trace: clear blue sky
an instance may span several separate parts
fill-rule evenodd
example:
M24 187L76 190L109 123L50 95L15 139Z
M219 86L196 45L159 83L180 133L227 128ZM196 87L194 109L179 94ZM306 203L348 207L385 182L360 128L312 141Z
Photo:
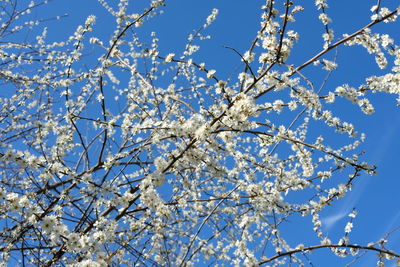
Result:
M358 211L358 215L354 222L355 227L350 237L353 243L363 244L378 239L388 231L400 225L399 192L400 185L399 174L400 156L400 110L396 105L395 96L377 95L373 102L376 108L376 113L370 116L362 115L357 106L344 102L341 107L335 106L335 112L349 121L353 121L359 132L366 132L367 139L361 148L367 152L362 160L378 164L378 175L372 177L364 175L356 182L352 192L322 213L326 228L332 238L340 236L347 221L347 214L355 207ZM237 56L230 50L223 48L224 44L243 52L248 48L259 27L260 0L169 0L163 15L154 19L138 32L156 31L160 41L160 52L166 54L171 52L178 54L182 51L187 35L202 25L205 19L215 6L220 12L217 20L207 31L213 38L202 42L202 51L195 56L197 62L207 62L207 66L217 70L220 77L227 80L230 75L237 76L237 67L242 66ZM114 28L109 16L96 0L56 0L49 3L48 8L35 10L37 18L69 14L69 16L57 21L48 22L50 40L60 41L71 35L78 25L83 24L88 15L93 14L98 18L93 35L100 35L105 39L111 35ZM343 47L329 53L327 58L333 58L337 52L339 69L333 72L325 90L347 83L356 87L369 75L382 73L375 64L373 57L360 47ZM295 28L300 34L300 40L293 51L289 61L296 65L310 58L322 48L321 35L323 31L322 24L318 22L314 1L297 1L305 3L306 11L298 16ZM370 22L370 7L377 1L363 0L329 1L330 7L327 11L333 21L332 25L337 37L344 33L351 33ZM299 230L299 226L309 225L293 217L288 226L289 235L293 235L293 240L299 240L310 233L309 229ZM333 257L322 258L316 253L309 257L316 266L341 266L348 261ZM388 31L396 41L400 42L400 33L394 24L384 24L373 29L379 32ZM375 257L366 256L351 266L375 266ZM303 71L318 82L322 80L321 73L314 73L312 67ZM393 234L389 248L400 247L400 234ZM139 13L143 7L142 1L131 1L133 8ZM394 7L396 1L382 0L382 6Z

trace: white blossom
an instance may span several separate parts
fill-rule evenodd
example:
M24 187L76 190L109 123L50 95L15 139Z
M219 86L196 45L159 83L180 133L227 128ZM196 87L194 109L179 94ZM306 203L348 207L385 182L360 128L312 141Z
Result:
M57 14L68 1L60 1L51 9L47 1L0 1L0 88L0 217L2 228L0 251L0 265L65 266L117 266L146 265L175 266L279 266L309 264L308 253L323 253L358 258L373 249L380 264L398 259L390 234L371 244L366 236L361 245L353 244L352 232L356 227L356 210L351 212L345 225L334 216L334 223L329 222L330 206L348 194L357 181L375 173L375 166L365 162L371 155L365 149L367 140L354 116L373 114L378 107L374 93L392 94L400 104L400 47L389 25L396 29L398 12L377 4L372 9L372 22L352 29L358 22L346 27L347 20L335 15L336 20L346 22L340 29L331 21L328 0L314 0L315 7L301 6L301 1L263 1L253 12L238 9L239 17L221 4L221 11L211 7L209 15L198 17L207 3L198 0L198 10L190 13L190 22L174 2L161 0L143 1L139 6L128 0L113 1L97 0L103 9L75 7L85 17L76 19L77 27L69 30L63 15ZM354 68L365 68L368 77L352 77L353 72L340 72L352 62ZM315 233L316 243L297 234L300 226ZM362 46L365 59L352 52L355 45ZM351 8L352 3L336 1L335 8ZM56 34L61 23L70 34ZM375 61L380 71L370 68L368 62ZM360 126L380 128L379 121L373 125L366 123ZM359 3L359 12L363 13L365 3ZM351 62L341 56L352 53ZM338 30L348 34L334 36ZM336 227L344 229L338 237ZM323 43L314 42L322 35ZM300 18L304 27L298 25Z
M211 79L212 77L213 79L215 72L216 74L216 70L212 70L214 69L210 70L207 72L207 78Z
M172 62L173 58L175 55L174 53L171 53L166 56L165 61L165 62L169 63L167 62Z

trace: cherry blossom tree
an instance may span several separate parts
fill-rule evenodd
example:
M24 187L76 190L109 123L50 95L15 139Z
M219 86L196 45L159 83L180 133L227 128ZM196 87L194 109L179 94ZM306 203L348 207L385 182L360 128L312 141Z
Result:
M166 53L161 53L156 29L139 31L169 7L169 0L152 0L145 9L130 13L129 0L111 1L97 0L115 21L115 31L109 39L93 34L98 19L94 14L86 18L72 36L56 42L47 41L47 33L58 29L44 27L49 20L62 19L58 14L37 20L32 12L46 7L47 1L1 1L0 52L1 59L0 122L0 214L1 238L0 251L2 266L18 263L22 266L148 266L234 265L238 266L308 264L309 256L320 251L357 260L366 251L374 252L379 265L400 259L400 253L386 248L389 235L362 245L351 242L351 232L357 211L351 212L341 238L334 241L321 227L320 212L347 193L360 177L374 174L375 166L362 160L362 143L365 138L348 119L336 116L336 100L345 99L355 104L367 115L375 111L369 100L375 91L400 95L400 48L389 35L373 32L376 24L395 23L400 9L386 9L381 2L371 4L370 22L356 31L336 36L326 0L315 0L315 9L323 30L321 50L300 64L291 63L291 52L302 37L295 31L296 19L304 10L301 1L269 0L260 1L259 28L254 30L254 39L244 51L226 45L242 68L230 77L225 77L204 58L197 62L195 55L201 48L202 40L208 39L207 29L217 19L218 9L213 9L207 18L197 18L201 27L191 32L182 48ZM330 72L340 67L333 54L336 48L350 49L356 45L375 55L376 63L386 73L367 77L361 85L338 84L334 87L315 87L313 81L302 72L306 69L323 70L328 80ZM287 241L286 222L299 215L310 222L317 244L304 241L295 244ZM328 137L315 134L321 126ZM327 142L338 135L342 142Z

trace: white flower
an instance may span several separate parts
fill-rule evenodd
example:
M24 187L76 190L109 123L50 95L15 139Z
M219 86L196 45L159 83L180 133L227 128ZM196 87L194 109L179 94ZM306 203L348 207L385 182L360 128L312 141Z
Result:
M45 216L42 220L42 228L46 233L50 233L56 225L57 221L56 217L53 215L49 215L51 216Z
M212 77L213 79L215 72L216 74L216 70L212 70L214 69L210 70L207 72L207 78L211 79Z
M253 61L254 59L255 54L254 52L250 53L249 51L246 51L243 57L246 62L247 60L247 63L249 63Z
M168 161L166 161L163 157L159 156L161 157L157 157L154 161L154 164L159 172L165 171L164 170L167 166L168 165Z
M329 238L325 237L321 242L322 245L330 245L331 244L331 240Z
M378 6L377 5L373 5L370 10L371 12L375 12L377 10Z
M335 100L335 94L333 92L329 92L326 98L325 99L326 102L329 103L333 103Z
M66 265L69 267L98 267L105 266L107 265L103 262L94 261L89 259L88 259L72 265Z
M289 30L287 33L287 34L290 38L292 40L297 40L299 39L299 35L298 33L293 31L294 30Z
M346 232L344 233L350 233L353 227L353 224L350 222L348 222L345 227L344 231Z
M298 106L296 102L297 101L290 101L288 105L289 109L292 111L296 110Z
M155 172L149 175L150 179L152 180L153 184L155 187L159 187L163 185L165 179L164 174L158 171Z
M335 69L337 68L337 64L334 62L324 59L323 58L322 62L324 66L323 65L323 69L330 71Z
M79 234L74 232L73 232L69 234L67 238L68 238L68 241L66 242L67 246L67 248L71 251L77 252L81 250L83 246L83 243Z
M174 53L171 53L167 55L165 59L165 62L172 62L173 58L175 55Z
M21 207L20 208L19 198L18 194L14 193L9 193L6 198L7 198L8 202L9 200L8 206L10 210L14 212L19 210Z
M278 113L280 113L283 109L284 102L282 100L278 99L279 100L275 100L273 104L273 110L277 112Z
M354 219L356 217L357 213L357 212L358 211L354 210L348 215L349 217Z
M319 18L324 25L326 25L330 23L331 21L331 20L325 13L321 13L319 16Z
M263 63L267 62L270 57L270 54L268 53L261 53L261 56L260 54L258 61L260 62L258 63Z
M96 19L97 18L93 15L91 15L86 19L85 24L86 27L90 25L90 24L94 24Z
M218 13L218 9L213 8L215 9L212 10L212 13L207 17L206 24L207 25L211 24L216 18L216 17Z
M315 3L316 6L318 6L318 9L325 8L329 7L328 6L326 2L326 0L316 0Z

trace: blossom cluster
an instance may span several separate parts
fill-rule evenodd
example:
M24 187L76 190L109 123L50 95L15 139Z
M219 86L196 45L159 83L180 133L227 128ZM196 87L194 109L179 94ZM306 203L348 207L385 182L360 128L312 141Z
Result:
M327 0L316 0L316 17L323 25L321 51L302 63L293 58L294 51L311 52L300 47L302 39L296 21L306 10L300 1L264 1L259 14L260 23L253 40L245 51L230 47L237 57L240 70L229 67L229 74L199 52L220 11L214 8L197 30L191 31L183 45L166 49L158 38L157 17L174 6L169 1L153 0L142 10L127 0L114 1L97 0L115 26L112 32L104 34L97 33L104 16L88 15L70 36L58 42L50 42L48 35L54 29L41 27L47 20L37 21L32 11L48 3L37 1L18 5L16 0L0 1L2 12L0 31L0 74L2 91L0 99L0 260L6 264L45 266L138 266L155 265L192 266L198 264L252 266L270 263L274 265L303 264L309 261L300 255L328 246L336 256L357 255L359 249L374 250L390 258L400 258L396 253L385 248L382 241L363 247L351 243L351 233L355 224L356 210L351 213L337 244L324 228L321 211L349 192L360 175L374 174L376 168L363 161L361 148L366 139L349 117L336 115L342 100L355 104L366 114L374 113L370 93L381 92L397 95L400 104L400 49L389 34L372 32L371 25L395 21L397 14L389 9L374 7L373 22L356 32L345 35L336 42ZM343 63L329 54L337 48L352 49L344 46L360 45L373 55L381 73L367 77L360 86L323 81L319 89L320 73L335 74ZM296 244L286 237L291 218L311 221L317 244L309 244L307 239Z

